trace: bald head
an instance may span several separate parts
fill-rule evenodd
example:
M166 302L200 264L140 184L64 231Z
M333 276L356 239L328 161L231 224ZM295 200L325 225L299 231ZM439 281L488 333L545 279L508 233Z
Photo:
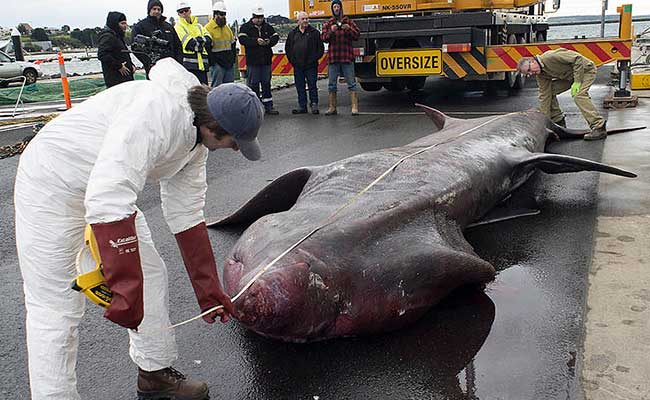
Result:
M303 11L300 11L297 15L298 27L303 30L309 25L309 18L307 13Z

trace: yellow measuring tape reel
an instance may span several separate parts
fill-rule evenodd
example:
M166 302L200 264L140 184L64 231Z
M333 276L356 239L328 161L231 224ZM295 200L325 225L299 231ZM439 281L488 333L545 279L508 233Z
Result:
M112 298L112 293L106 284L102 269L101 259L96 239L90 225L86 225L84 236L84 245L77 255L76 262L76 267L79 274L72 283L71 288L87 296L94 303L106 308L110 305Z

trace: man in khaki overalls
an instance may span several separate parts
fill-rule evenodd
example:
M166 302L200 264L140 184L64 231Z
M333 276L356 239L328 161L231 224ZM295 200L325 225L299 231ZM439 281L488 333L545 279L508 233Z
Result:
M592 102L588 92L596 77L596 66L592 61L578 53L567 49L560 48L543 53L533 58L529 57L521 59L518 64L518 70L522 75L531 76L536 76L539 88L540 110L558 125L566 126L565 118L559 106L556 95L571 89L571 94L578 108L589 125L591 132L584 136L584 140L598 140L606 138L606 121L597 111Z

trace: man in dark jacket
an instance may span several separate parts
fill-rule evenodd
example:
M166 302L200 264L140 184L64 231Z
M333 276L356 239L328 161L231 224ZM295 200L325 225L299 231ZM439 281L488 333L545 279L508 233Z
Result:
M359 39L360 31L357 25L351 19L344 15L343 8L341 0L332 0L331 6L333 17L328 20L323 26L322 37L323 42L329 43L328 52L328 72L329 82L328 86L329 98L329 108L325 115L333 115L337 114L337 81L339 76L344 76L351 96L351 107L352 115L358 115L358 102L357 89L354 71L354 62L355 58L353 50L353 42Z
M297 91L299 108L292 110L292 114L300 114L307 113L307 95L305 89L305 82L309 90L310 107L313 114L319 114L318 105L318 90L317 86L318 64L320 59L324 53L324 45L320 37L320 32L309 24L309 19L307 13L303 11L298 13L297 17L298 21L298 26L289 32L285 46L285 52L294 70L294 76L295 86Z
M247 71L247 82L250 88L259 95L261 86L261 100L265 108L266 114L273 115L280 114L273 108L273 101L271 91L271 69L273 52L271 48L279 42L279 36L271 25L265 22L264 17L264 11L262 6L258 5L253 8L252 17L250 21L242 25L238 37L241 45L245 47Z
M124 40L125 32L128 28L126 17L123 13L113 11L108 13L106 25L99 35L98 42L98 59L101 61L103 74L106 86L109 88L123 82L130 81L134 79L135 68L131 60L129 52Z
M180 41L172 25L166 21L166 17L162 16L163 10L163 4L158 0L149 0L147 7L148 16L133 26L132 31L132 37L134 38L138 35L142 35L148 37L153 37L154 35L158 38L168 42L167 48L160 54L160 59L169 57L173 58L180 63L182 63L182 54ZM152 61L145 55L136 53L136 57L143 63L147 76L152 66Z

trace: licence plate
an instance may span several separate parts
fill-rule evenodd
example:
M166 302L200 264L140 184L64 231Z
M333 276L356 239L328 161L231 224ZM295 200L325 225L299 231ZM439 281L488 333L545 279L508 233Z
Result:
M438 75L442 73L442 51L439 49L419 49L415 50L396 50L378 51L376 54L376 75L380 77L392 76L425 75Z

